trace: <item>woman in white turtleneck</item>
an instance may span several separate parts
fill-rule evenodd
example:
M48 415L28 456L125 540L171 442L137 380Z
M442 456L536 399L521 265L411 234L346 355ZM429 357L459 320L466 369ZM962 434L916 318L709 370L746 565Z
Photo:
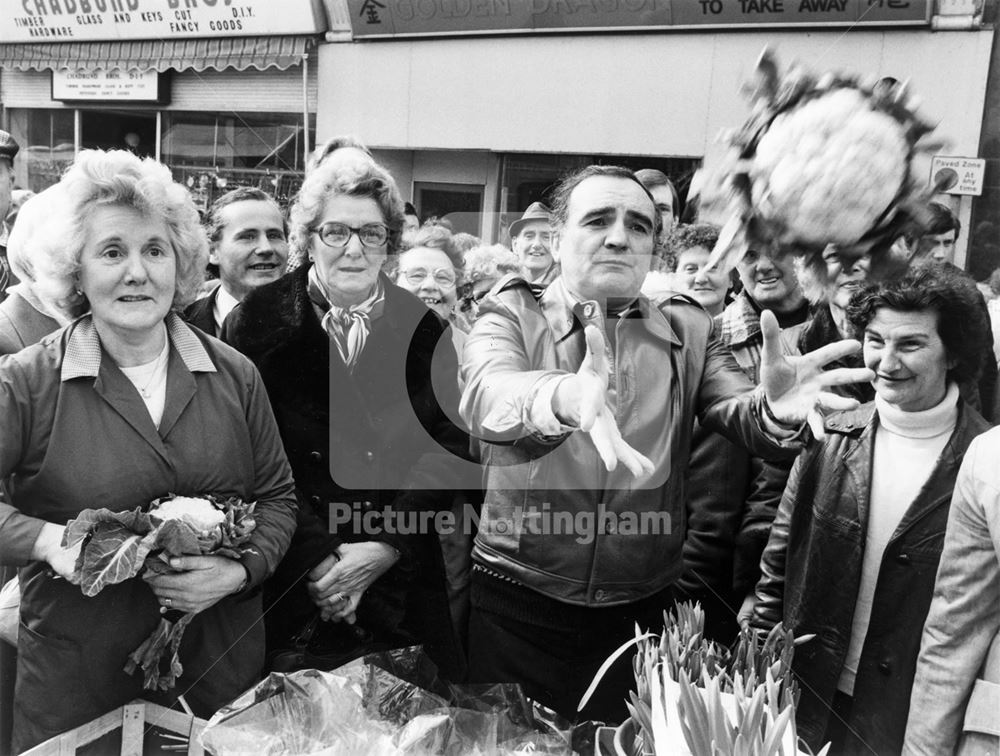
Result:
M916 267L897 280L869 286L853 298L847 310L850 326L863 342L864 365L874 371L875 400L856 410L827 417L825 438L810 445L795 463L763 556L752 625L765 630L780 621L798 636L813 634L817 637L797 648L793 664L802 692L796 715L799 733L814 750L832 741L831 754L899 754L901 749L922 628L930 604L954 482L966 447L990 426L960 398L956 383L975 376L984 355L975 347L988 325L978 306L974 283L958 271Z

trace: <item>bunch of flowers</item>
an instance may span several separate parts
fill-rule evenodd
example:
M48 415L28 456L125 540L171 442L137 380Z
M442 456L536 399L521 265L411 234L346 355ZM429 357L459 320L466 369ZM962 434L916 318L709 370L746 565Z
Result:
M874 273L891 267L891 244L907 230L924 221L932 187L924 177L922 156L941 146L928 140L933 127L917 113L917 104L902 85L831 73L818 77L796 66L781 75L772 51L765 49L758 63L753 83L746 87L751 100L751 114L742 127L723 135L726 148L722 156L706 165L700 194L699 215L724 227L712 258L730 270L750 248L767 248L771 254L796 254L826 278L820 255L828 245L835 244L845 263L871 253Z
M240 549L249 539L256 525L253 515L255 503L247 503L237 497L222 498L214 496L186 497L171 495L154 500L147 508L116 512L106 509L86 509L67 524L63 539L64 549L83 541L72 580L79 584L85 596L96 596L105 586L121 583L142 573L162 574L173 571L168 561L174 556L210 555L240 559ZM144 688L165 690L173 687L183 670L178 651L184 631L194 615L187 612L175 620L167 617L177 613L168 613L145 642L130 655L124 671L132 675L138 667L144 669ZM161 658L169 652L167 670L161 670Z
M637 650L633 665L636 687L627 704L636 733L629 747L622 746L631 756L660 756L664 754L715 754L726 756L794 756L799 754L793 713L798 691L790 668L795 645L811 639L811 635L796 640L779 623L765 638L748 629L742 630L734 652L704 638L704 614L698 605L679 604L665 616L665 627L659 638L637 632Z

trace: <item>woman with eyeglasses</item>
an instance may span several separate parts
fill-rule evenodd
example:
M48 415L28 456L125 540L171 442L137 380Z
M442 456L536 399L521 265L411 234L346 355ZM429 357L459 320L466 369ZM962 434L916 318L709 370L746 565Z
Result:
M456 456L467 457L468 439L448 418L458 416L457 360L443 322L411 293L393 285L381 267L399 248L403 225L403 202L393 178L372 159L348 161L323 160L309 172L290 212L290 272L277 281L251 292L227 321L224 339L249 356L261 370L293 471L300 502L298 529L284 561L266 589L266 600L277 603L267 615L268 648L280 651L317 614L324 620L313 642L332 653L422 643L447 678L460 677L462 666L450 622L441 552L435 532L417 515L450 505L451 497L436 492L451 487ZM369 633L361 647L353 623Z
M458 299L458 288L461 277L462 257L455 244L453 234L442 226L428 226L418 230L412 239L410 248L401 253L391 275L396 285L414 294L451 327L450 332L460 362L466 336L455 324L455 309Z

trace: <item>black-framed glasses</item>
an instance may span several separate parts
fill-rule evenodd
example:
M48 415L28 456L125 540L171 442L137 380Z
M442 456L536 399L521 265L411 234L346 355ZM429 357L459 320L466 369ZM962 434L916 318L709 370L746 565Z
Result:
M455 286L456 282L456 276L453 270L441 268L429 271L425 268L419 267L400 271L410 285L417 286L423 283L428 276L431 276L435 282L441 287L448 288Z
M330 247L339 248L346 246L349 242L352 235L357 234L363 245L370 247L376 247L384 245L389 237L389 230L385 225L378 223L365 224L359 228L335 221L331 221L323 224L317 228L313 229L323 243Z
M459 293L459 298L470 304L477 304L489 293L490 289L484 289L477 293L475 290L475 282L467 282L461 286Z

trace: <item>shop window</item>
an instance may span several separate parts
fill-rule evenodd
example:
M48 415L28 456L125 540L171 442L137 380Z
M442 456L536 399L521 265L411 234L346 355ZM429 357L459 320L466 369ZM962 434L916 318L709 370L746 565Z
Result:
M305 145L301 118L288 114L229 113L222 115L181 112L164 112L161 159L173 169L175 178L191 189L199 206L204 209L219 195L239 186L253 186L274 195L280 202L287 203L299 188L304 172L304 153ZM315 144L315 122L310 124L309 145Z
M97 110L81 110L81 149L128 150L142 157L155 157L156 137L156 113L130 110L106 109Z
M431 218L444 219L450 223L455 233L467 233L477 236L481 236L484 187L480 185L427 182L415 182L414 186L415 202L421 217L425 221Z
M41 191L57 182L65 169L74 160L74 111L58 109L19 109L13 108L8 111L10 131L21 146L15 165L15 185L19 188L26 188L36 192Z

